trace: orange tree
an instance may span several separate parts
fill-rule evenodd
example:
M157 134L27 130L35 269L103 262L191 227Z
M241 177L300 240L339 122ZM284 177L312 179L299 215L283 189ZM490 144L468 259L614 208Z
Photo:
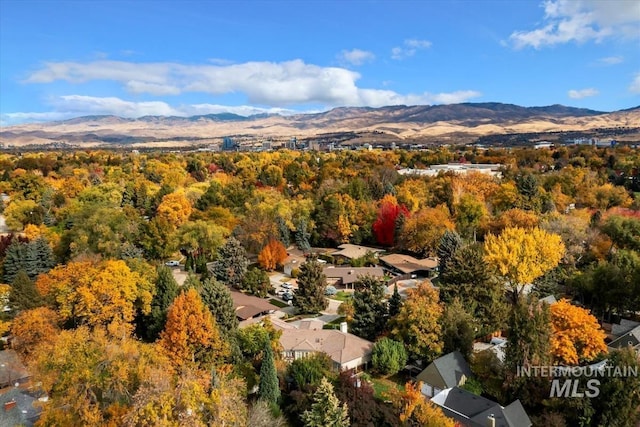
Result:
M551 324L553 333L551 339L551 348L555 362L571 365L577 364L581 361L590 361L600 354L606 352L607 348L604 340L606 336L596 319L588 310L572 305L567 299L563 299L550 306Z

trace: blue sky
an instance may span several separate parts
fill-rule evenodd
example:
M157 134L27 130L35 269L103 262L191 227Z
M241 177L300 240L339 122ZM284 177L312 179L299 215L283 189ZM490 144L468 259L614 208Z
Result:
M466 102L501 102L529 106L560 104L609 111L640 105L640 2L635 0L463 1L256 0L250 1L108 1L0 0L0 120L3 125L74 117L91 114L114 114L129 117L148 115L193 115L229 111L244 115L263 112L319 111L339 106L368 106L430 104Z

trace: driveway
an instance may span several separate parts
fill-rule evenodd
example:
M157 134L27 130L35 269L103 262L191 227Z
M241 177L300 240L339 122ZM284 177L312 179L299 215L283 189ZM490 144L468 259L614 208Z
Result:
M0 234L2 234L9 233L9 229L6 226L5 218L4 215L0 215Z

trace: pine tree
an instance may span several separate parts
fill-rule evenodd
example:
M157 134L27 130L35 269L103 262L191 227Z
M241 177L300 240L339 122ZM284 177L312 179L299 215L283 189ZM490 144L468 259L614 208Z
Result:
M39 274L49 272L55 265L55 259L52 251L45 238L39 238L31 242L27 243L17 240L13 240L11 244L7 249L5 259L3 266L5 282L12 283L18 271L24 270L31 280L35 280Z
M298 285L298 289L294 295L293 304L301 313L317 313L327 308L328 304L328 300L325 296L326 284L326 277L323 273L322 266L314 257L301 265L299 274L297 279Z
M241 289L243 279L249 263L247 259L245 250L236 238L230 237L225 244L219 250L217 259L213 264L211 271L212 275L218 280L227 285L237 289Z
M355 290L353 297L354 313L352 324L352 330L354 334L369 340L373 340L383 331L387 321L388 315L388 311L387 302L385 298L385 286L383 281L370 275L360 277L354 284Z
M309 242L311 235L308 230L308 222L304 219L300 219L296 225L295 238L296 244L300 250L306 253L311 250L311 246Z
M462 247L463 243L459 234L455 231L447 230L441 239L437 251L437 255L439 259L439 271L441 275L446 274L449 262L456 252Z
M389 318L393 318L398 314L402 305L402 300L398 290L397 283L394 286L394 291L389 301L388 312L389 310Z
M9 296L9 305L15 313L25 310L33 309L42 305L42 298L37 289L34 283L28 276L24 270L20 270L16 275L13 282L11 284L11 290Z
M24 264L24 260L26 257L28 247L26 243L21 242L17 240L13 240L6 250L6 253L3 265L4 281L6 283L12 283L15 277L20 270L26 271Z
M274 357L270 342L267 342L265 345L260 373L259 391L260 399L264 400L272 404L278 404L281 395L279 386L279 382L276 370Z
M203 282L201 292L201 296L204 303L209 310L216 319L218 326L223 337L229 337L234 335L238 327L238 322L232 297L228 287L214 279L208 279Z
M341 404L339 400L336 396L332 384L324 377L321 382L313 397L314 402L309 410L305 411L302 415L302 419L305 427L348 427L350 424L348 414L348 408L345 403Z
M165 326L168 310L171 305L179 293L179 287L173 276L171 269L165 266L160 266L157 270L157 277L155 283L155 292L151 304L151 311L148 316L144 316L139 329L142 329L142 333L148 341L155 341Z
M285 248L289 247L291 240L290 241L291 234L290 230L283 218L279 216L276 220L278 230L279 238Z

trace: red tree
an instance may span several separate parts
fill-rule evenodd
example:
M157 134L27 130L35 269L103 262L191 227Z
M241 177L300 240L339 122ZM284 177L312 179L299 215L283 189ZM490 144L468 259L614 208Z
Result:
M409 216L409 212L404 205L399 205L395 197L391 195L386 195L381 201L378 210L377 218L373 225L374 234L378 243L384 246L391 246L395 244L396 236L397 222L400 215L405 217Z

